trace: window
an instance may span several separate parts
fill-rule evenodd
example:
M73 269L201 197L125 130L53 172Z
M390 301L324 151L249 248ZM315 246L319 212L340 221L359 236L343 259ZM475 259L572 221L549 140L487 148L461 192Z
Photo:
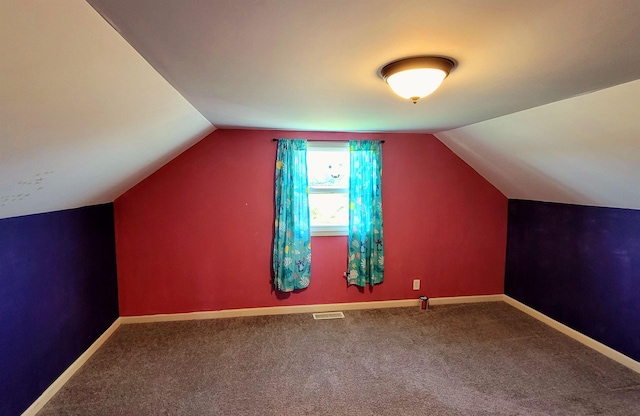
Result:
M350 161L349 144L345 142L307 142L307 163L311 236L320 236L348 235L349 215L348 205L349 201L349 175Z

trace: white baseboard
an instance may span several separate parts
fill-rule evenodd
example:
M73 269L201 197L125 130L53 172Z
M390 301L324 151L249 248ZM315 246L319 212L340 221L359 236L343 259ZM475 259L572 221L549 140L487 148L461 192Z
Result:
M32 405L23 412L21 416L30 416L34 415L44 407L44 406L86 362L104 343L114 332L120 325L120 317L114 321L114 322L90 347L67 368L41 395Z
M570 337L600 353L625 366L636 372L640 373L640 362L637 361L589 337L563 324L512 298L506 295L503 295L504 302L518 309Z
M493 295L485 295L467 296L453 297L429 298L429 304L432 305L460 304L469 303L492 302L503 301L504 295L500 294Z
M419 306L421 302L417 299L343 303L285 306L233 309L198 312L134 316L120 317L122 324L191 320L210 319L237 317L258 316L288 314L326 312L342 310L375 309L381 308L410 307ZM502 301L504 295L498 295L469 296L434 298L429 299L430 305L441 305L445 304Z
M305 313L327 312L341 310L374 309L379 308L410 307L419 305L419 299L406 299L401 300L362 302L285 306L249 308L183 313L134 316L126 316L120 318L122 324L172 321L211 319L238 317L290 314Z

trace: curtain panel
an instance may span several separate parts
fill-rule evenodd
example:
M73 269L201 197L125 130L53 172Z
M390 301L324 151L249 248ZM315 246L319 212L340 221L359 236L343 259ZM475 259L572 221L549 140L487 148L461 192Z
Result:
M306 152L307 146L306 140L296 139L280 139L278 142L275 172L275 217L273 259L274 286L278 291L286 292L306 288L310 282L311 245Z
M382 172L381 141L349 141L350 155L349 212L348 263L348 270L347 281L349 285L365 286L381 283L384 278L384 247L381 182Z

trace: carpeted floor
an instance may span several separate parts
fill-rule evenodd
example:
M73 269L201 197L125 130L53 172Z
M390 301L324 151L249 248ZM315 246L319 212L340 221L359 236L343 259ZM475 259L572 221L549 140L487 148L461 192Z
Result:
M123 325L112 336L41 411L40 415L419 415L640 415L640 375L561 334L504 303L494 303L436 306L427 311L411 308L346 311L344 320L314 321L311 314Z

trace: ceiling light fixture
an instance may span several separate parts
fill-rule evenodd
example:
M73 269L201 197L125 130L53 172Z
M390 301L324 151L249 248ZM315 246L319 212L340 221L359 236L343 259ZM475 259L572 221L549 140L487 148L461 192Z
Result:
M454 67L456 63L452 60L447 58L434 56L417 56L398 60L385 65L380 71L380 75L396 94L404 98L410 99L414 104L420 99L430 94L436 90Z

